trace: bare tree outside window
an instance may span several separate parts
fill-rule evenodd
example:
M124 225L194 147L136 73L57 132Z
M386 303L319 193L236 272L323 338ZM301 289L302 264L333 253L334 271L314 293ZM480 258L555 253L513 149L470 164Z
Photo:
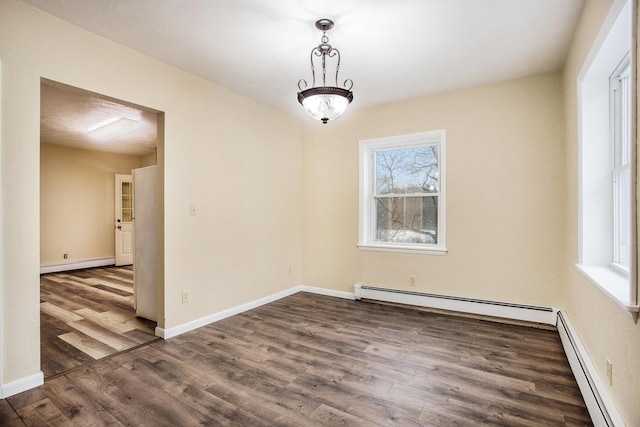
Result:
M407 243L437 244L439 179L438 160L440 147L436 144L409 148L375 151L375 240L382 242Z

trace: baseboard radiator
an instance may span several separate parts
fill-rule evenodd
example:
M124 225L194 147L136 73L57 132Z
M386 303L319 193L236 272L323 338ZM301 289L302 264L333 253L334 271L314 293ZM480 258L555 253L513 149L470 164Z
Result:
M354 288L355 300L367 299L411 305L467 313L547 324L556 326L557 309L550 307L528 305L478 299L435 294L356 284Z
M592 420L595 427L608 427L623 426L624 424L608 393L586 351L572 325L567 315L563 311L559 311L557 318L557 328L572 371L577 382Z

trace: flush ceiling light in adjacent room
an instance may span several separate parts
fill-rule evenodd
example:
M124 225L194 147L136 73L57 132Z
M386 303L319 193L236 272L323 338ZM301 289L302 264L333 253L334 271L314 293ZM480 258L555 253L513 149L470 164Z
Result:
M340 64L340 55L339 51L330 45L326 32L335 26L332 20L326 19L319 19L314 26L323 32L320 45L312 49L311 54L311 61L312 81L311 88L307 88L308 84L303 78L297 83L300 90L298 93L298 101L302 104L309 116L326 124L329 120L333 120L339 117L345 110L348 105L353 99L353 94L351 90L354 82L350 79L345 80L343 87L338 87L338 75ZM326 76L327 72L326 68L328 59L335 63L335 86L326 86ZM322 72L322 86L315 87L316 81L314 60L319 59L321 64Z
M88 135L98 140L108 140L127 133L138 128L141 123L137 120L121 117L114 117L101 122L93 126L86 131Z

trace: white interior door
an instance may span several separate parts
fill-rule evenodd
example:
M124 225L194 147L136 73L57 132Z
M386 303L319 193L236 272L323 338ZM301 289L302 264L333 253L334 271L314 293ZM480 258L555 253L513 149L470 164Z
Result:
M134 238L133 221L133 184L131 175L115 174L115 266L133 265Z
M150 166L133 170L134 198L134 208L135 212L134 225L135 232L134 269L134 304L136 311L136 315L157 322L158 254L159 254L158 239L158 166Z

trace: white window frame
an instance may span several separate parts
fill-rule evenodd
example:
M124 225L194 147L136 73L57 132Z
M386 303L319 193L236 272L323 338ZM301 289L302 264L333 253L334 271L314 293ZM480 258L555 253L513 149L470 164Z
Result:
M359 180L359 239L358 248L364 250L435 255L443 255L447 254L446 239L446 130L436 130L426 132L383 138L360 140L359 145L360 171ZM437 230L437 244L388 242L376 241L375 236L375 153L379 151L419 147L439 145L438 166L438 180L439 188L437 194L430 194L429 196L438 197Z
M576 267L607 296L636 320L640 309L638 302L636 178L636 127L635 50L636 46L632 36L636 1L615 0L612 7L578 77L578 137L579 163L578 260ZM615 208L616 198L622 200L614 191L619 190L614 183L614 144L612 140L611 78L622 70L621 66L626 56L630 56L631 92L631 121L627 124L631 143L629 165L630 179L628 195L629 208L624 214ZM615 219L616 215L620 218L628 214L629 268L620 267L618 249L620 239L616 236L619 220Z

